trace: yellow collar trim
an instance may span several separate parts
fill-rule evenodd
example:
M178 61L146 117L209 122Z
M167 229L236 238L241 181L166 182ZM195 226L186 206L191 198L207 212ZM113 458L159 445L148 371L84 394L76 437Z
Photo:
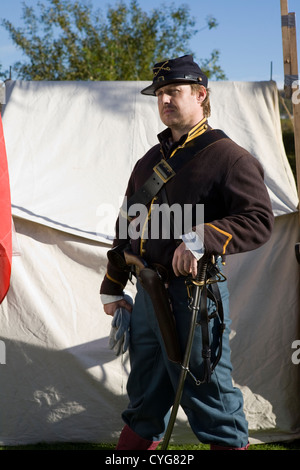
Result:
M187 137L183 144L177 147L172 153L170 157L171 158L176 152L178 150L185 147L186 144L195 138L198 137L206 131L208 127L206 118L202 120L188 132Z

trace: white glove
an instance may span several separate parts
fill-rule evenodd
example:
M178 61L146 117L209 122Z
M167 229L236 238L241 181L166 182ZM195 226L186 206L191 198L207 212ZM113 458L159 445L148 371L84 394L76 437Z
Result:
M129 344L130 334L130 317L131 313L124 307L119 307L115 312L111 325L111 329L109 337L109 348L113 350L117 356L126 352L128 348ZM124 294L124 299L131 305L133 305L133 299L128 294Z

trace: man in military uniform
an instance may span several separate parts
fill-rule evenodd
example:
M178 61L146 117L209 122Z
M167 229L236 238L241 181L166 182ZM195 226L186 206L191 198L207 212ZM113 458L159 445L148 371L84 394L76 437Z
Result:
M160 118L167 128L158 136L159 143L152 148L136 164L129 179L126 195L128 200L142 188L152 175L155 168L161 170L161 159L168 163L183 155L185 162L172 178L166 177L164 186L147 205L149 224L155 204L180 205L183 214L186 207L193 207L193 226L178 239L174 238L152 237L150 230L145 238L141 227L139 237L120 237L120 218L117 222L114 247L120 247L130 242L130 250L151 267L161 265L167 273L166 289L171 303L181 348L185 349L190 323L189 294L186 284L187 278L195 278L199 261L205 252L214 257L216 268L221 271L224 256L256 249L269 239L273 225L273 215L270 200L265 186L262 167L256 159L224 134L218 133L216 139L207 119L210 114L208 79L190 55L155 63L153 83L143 90L142 94L156 96ZM114 316L117 309L124 308L130 311L130 342L129 349L131 369L127 386L129 405L122 415L125 424L117 446L118 450L141 449L155 449L163 437L174 398L181 365L169 360L153 306L153 300L142 284L137 281L137 293L133 308L124 298L124 291L128 278L128 270L123 270L109 261L100 292L106 314ZM229 338L229 302L226 281L218 286L224 314L224 325L222 355L208 382L196 385L193 377L199 377L203 370L201 327L196 329L189 366L192 376L188 374L184 387L181 403L192 430L200 442L210 444L212 449L246 449L248 444L248 428L243 409L242 393L232 385ZM212 355L216 355L217 342L214 337L218 320L217 316L211 319L209 327L212 338ZM194 218L196 205L204 205L204 220L199 222ZM207 304L208 314L212 313L216 307L209 297Z

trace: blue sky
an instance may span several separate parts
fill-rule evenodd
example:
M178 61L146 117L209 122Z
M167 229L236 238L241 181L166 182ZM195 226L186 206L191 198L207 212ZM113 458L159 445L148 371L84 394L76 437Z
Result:
M280 88L283 83L283 67L280 0L172 0L164 0L165 14L168 15L168 6L172 3L176 6L189 5L191 16L195 17L197 30L203 28L206 24L206 18L211 15L215 17L219 24L217 28L212 30L204 29L194 36L189 44L197 59L208 58L213 49L218 49L220 53L220 63L229 81L254 81L269 80L271 76L271 62L272 64L272 77ZM1 25L0 30L0 63L4 71L16 61L26 59L15 47L6 30ZM1 1L0 17L10 20L16 26L22 26L22 0ZM300 67L299 55L300 47L300 0L288 0L288 6L289 12L296 12L298 62ZM146 11L162 6L162 0L139 0L138 2L141 8ZM91 0L94 9L100 8L104 14L108 5L116 6L116 0ZM34 0L24 0L28 6L36 6L38 2ZM41 0L44 4L47 0ZM126 4L130 0L125 0Z

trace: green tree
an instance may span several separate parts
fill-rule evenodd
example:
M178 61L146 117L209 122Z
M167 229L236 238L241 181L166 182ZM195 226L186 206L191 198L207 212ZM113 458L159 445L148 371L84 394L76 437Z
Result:
M108 7L105 17L101 10L93 11L90 3L66 0L47 0L47 4L38 2L39 13L36 13L34 8L23 5L23 13L24 27L17 28L7 20L3 19L1 23L8 31L13 41L22 51L28 60L14 64L12 69L19 79L28 80L152 80L152 64L165 58L191 53L188 44L191 37L198 32L195 28L196 21L189 15L189 7L185 5L175 8L173 3L169 5L162 4L159 8L154 9L148 14L139 7L137 0L131 0L128 7L122 0L114 7ZM205 69L211 78L224 79L225 75L218 64L219 52L213 51L210 58L203 61ZM215 17L206 18L206 27L210 29L218 26ZM202 59L196 59L201 63Z
M0 63L0 80L5 80L9 75L9 71L4 71L2 70L2 66Z

